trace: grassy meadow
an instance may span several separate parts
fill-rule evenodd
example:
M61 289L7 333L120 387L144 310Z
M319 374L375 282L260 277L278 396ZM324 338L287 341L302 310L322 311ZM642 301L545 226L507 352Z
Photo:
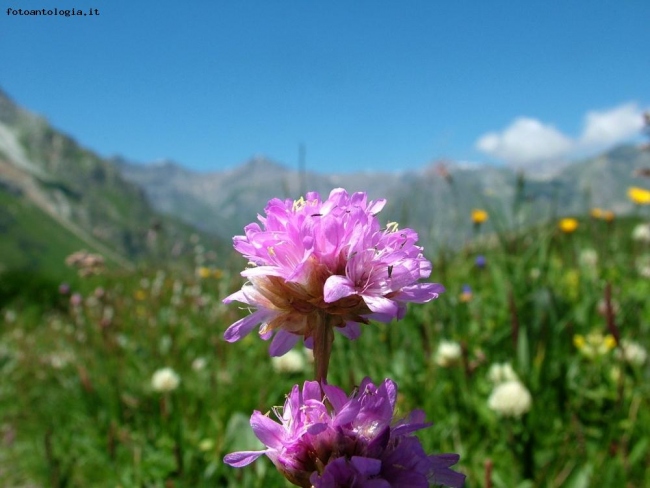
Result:
M365 326L361 338L353 343L337 333L328 381L350 391L368 374L376 383L389 376L400 386L399 411L423 408L433 426L418 433L427 452L457 452L462 458L455 468L467 475L466 487L650 487L650 361L642 355L650 346L650 242L633 235L635 227L649 219L643 207L637 216L609 219L597 214L579 219L575 231L554 222L514 232L501 231L489 236L467 216L463 223L474 238L460 249L426 253L435 265L431 280L444 284L447 290L439 299L424 305L410 305L404 321ZM0 481L2 487L287 487L266 457L241 470L222 464L223 456L231 451L260 448L247 423L254 408L265 412L282 403L293 385L313 377L308 355L299 346L292 371L279 371L267 355L268 344L254 334L232 345L221 338L226 327L249 311L220 301L243 284L238 272L246 263L239 255L216 256L197 241L190 243L192 267L159 267L125 271L110 268L81 278L73 268L61 281L13 271L0 274ZM530 394L530 411L509 417L490 407L489 399L495 388L493 364L508 363ZM172 368L180 380L177 388L163 393L153 388L152 376L161 368Z

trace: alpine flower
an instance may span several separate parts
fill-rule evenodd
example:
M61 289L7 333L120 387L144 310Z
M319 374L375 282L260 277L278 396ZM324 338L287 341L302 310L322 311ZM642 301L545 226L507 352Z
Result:
M604 213L603 209L596 207L594 208L592 208L590 212L591 217L595 219L602 219L604 214Z
M604 210L600 208L592 208L590 212L591 217L598 220L603 220L607 222L611 222L615 219L615 215L613 211L609 210Z
M302 390L296 384L286 400L283 408L275 408L274 412L280 423L256 410L251 417L251 426L255 434L266 446L265 450L236 452L226 455L223 462L235 467L246 466L262 455L266 455L286 478L297 486L318 488L363 487L428 488L430 483L460 488L464 483L465 476L449 468L460 459L456 454L427 455L419 441L412 433L432 424L424 422L424 412L416 409L406 418L397 420L393 419L397 395L396 383L387 378L377 387L366 377L356 392L349 397L338 387L314 381L305 381Z
M597 266L598 262L598 255L597 251L591 248L585 248L580 251L578 258L579 263L582 267L587 268L593 268Z
M416 243L419 235L410 228L399 229L395 222L382 229L376 214L385 206L385 200L369 201L364 191L349 195L344 189L333 189L327 200L322 200L318 193L312 191L298 201L271 199L265 209L265 216L258 216L260 223L251 223L244 228L245 235L234 237L234 248L249 260L249 266L240 274L249 281L239 290L224 299L224 303L241 302L255 311L226 329L224 337L229 342L240 340L261 323L259 334L265 341L273 337L269 351L272 356L282 356L302 338L307 346L314 349L318 380L325 379L334 329L353 340L361 334L360 324L368 324L370 319L385 322L404 317L407 302L424 303L436 298L445 290L441 284L418 282L430 276L432 266Z
M616 350L616 354L617 358L638 366L642 365L647 360L647 352L639 343L624 339L623 339L620 345L620 348Z
M646 224L639 224L634 227L632 234L632 239L636 241L646 243L650 243L650 224L644 223Z
M473 209L471 213L471 219L474 225L479 225L487 221L489 217L488 213L484 210L480 209Z
M434 357L436 364L442 367L448 367L452 366L460 361L462 357L462 348L460 343L453 341L442 340L439 344Z
M511 363L495 363L490 366L487 376L489 380L496 385L507 382L512 381L520 381L516 373L510 364Z
M157 370L153 375L151 381L152 387L155 391L162 392L169 392L174 390L180 385L180 378L176 372L171 368L168 367Z
M579 224L577 220L573 218L564 218L559 221L558 226L561 231L568 234L572 233L578 228Z
M628 190L628 196L633 203L639 205L646 205L650 204L650 191L644 188L638 187L629 187Z
M460 302L465 303L466 303L472 300L473 295L471 287L467 284L462 285L462 289L461 293L459 297Z
M488 400L488 407L502 416L507 417L520 417L531 409L532 399L530 392L519 380L510 380L496 385Z
M589 359L594 359L606 355L617 346L616 339L610 334L604 335L599 332L591 332L585 336L580 334L574 335L573 340L574 345L583 356Z

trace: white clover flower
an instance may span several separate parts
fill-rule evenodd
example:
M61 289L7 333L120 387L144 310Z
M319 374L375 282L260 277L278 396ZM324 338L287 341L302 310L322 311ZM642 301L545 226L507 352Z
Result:
M598 254L596 250L589 248L581 250L579 257L579 261L580 265L586 268L591 268L597 266L598 262Z
M179 386L180 382L180 378L175 371L171 368L167 367L156 371L153 375L151 381L152 387L155 391L162 392L169 392L175 390Z
M616 351L616 356L620 359L635 365L640 365L644 364L647 358L647 351L639 344L635 342L623 339L621 342L620 346Z
M495 384L505 383L511 381L520 381L517 375L510 364L511 363L495 363L490 366L487 376L489 380Z
M643 255L637 259L636 264L637 271L641 276L646 278L650 278L650 255Z
M456 363L460 360L462 352L460 343L452 341L442 340L438 346L434 359L437 364L442 367L449 367Z
M305 368L305 355L293 349L281 356L271 358L272 365L275 371L279 373L295 373L303 371Z
M639 224L633 229L632 236L633 240L645 243L650 243L650 224Z
M505 417L519 417L530 410L532 403L532 398L530 393L526 387L518 380L511 380L496 385L488 400L488 407L493 410L498 414Z
M200 371L204 370L207 364L207 360L203 357L198 357L192 361L192 369L197 372Z

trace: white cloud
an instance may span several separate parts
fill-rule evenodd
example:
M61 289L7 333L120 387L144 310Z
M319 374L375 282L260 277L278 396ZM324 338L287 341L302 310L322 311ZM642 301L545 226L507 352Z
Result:
M581 136L573 138L563 133L550 124L546 124L534 118L524 117L517 118L503 131L486 133L477 140L476 148L482 152L516 167L529 167L540 164L557 163L590 150L599 150L630 139L639 134L643 126L643 111L634 103L627 103L608 110L588 112L585 116Z
M600 147L620 142L639 134L643 126L643 111L634 103L628 103L606 111L589 111L585 117L584 127L580 140L581 145L592 147Z
M484 135L477 141L476 146L479 150L487 154L503 160L515 166L526 166L564 157L573 147L573 141L552 126L543 123L535 119L522 117L515 120L510 126L500 133L492 132Z

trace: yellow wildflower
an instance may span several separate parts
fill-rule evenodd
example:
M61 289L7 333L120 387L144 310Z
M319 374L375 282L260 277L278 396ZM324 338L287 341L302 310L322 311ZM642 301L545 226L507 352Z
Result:
M650 190L638 187L630 187L628 190L628 196L632 201L634 203L638 205L646 205L650 204Z
M573 338L573 343L576 348L580 350L582 350L585 346L586 342L584 336L580 334L576 334Z
M489 216L487 212L485 210L479 209L473 209L471 213L471 218L473 223L477 225L479 225L483 223L488 220Z
M604 211L602 209L598 208L592 208L590 212L591 217L596 218L594 219L599 219L603 218Z
M590 212L591 217L595 219L602 220L607 221L605 222L610 222L614 220L615 216L614 212L610 210L604 210L600 208L593 208Z
M558 225L561 231L565 233L571 233L575 231L578 227L578 225L579 225L577 220L573 218L564 218L560 220Z
M196 268L196 275L202 279L206 279L211 277L216 279L220 279L223 275L223 271L217 268L212 268L204 266Z
M616 340L613 335L609 334L607 335L606 335L603 341L603 343L604 347L608 350L614 349L616 346Z
M616 347L616 339L610 334L604 335L599 332L593 332L585 336L578 334L574 335L573 340L574 345L582 355L589 359L594 359L600 356L604 356Z
M203 279L210 277L211 273L211 272L210 268L203 266L197 268L196 272L197 276Z
M134 294L135 299L139 301L142 301L146 299L146 292L143 290L142 289L138 289Z

